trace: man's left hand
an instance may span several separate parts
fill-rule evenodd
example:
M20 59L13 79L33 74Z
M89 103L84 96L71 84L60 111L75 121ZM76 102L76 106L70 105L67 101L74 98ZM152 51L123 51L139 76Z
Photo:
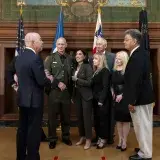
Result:
M17 84L13 84L12 87L17 93L18 87L18 85Z
M128 108L129 106L129 111L133 113L137 110L136 109L135 106L134 106L130 104L129 104Z

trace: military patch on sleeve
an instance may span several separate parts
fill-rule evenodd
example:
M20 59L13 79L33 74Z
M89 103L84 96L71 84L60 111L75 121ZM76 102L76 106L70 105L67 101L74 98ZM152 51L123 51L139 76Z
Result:
M47 62L48 61L50 56L47 56L44 61Z

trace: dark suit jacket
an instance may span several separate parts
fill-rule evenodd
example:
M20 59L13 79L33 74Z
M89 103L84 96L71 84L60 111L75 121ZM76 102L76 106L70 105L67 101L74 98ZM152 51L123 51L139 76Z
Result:
M78 80L77 80L75 84L74 82L74 86L76 85L77 90L78 89L80 93L84 100L88 101L89 100L93 98L91 85L91 81L93 74L92 68L91 68L90 64L82 64L79 71L77 75ZM74 99L75 88L75 87L74 87L73 93L73 97ZM74 70L73 74L73 76L75 72Z
M36 108L41 107L43 106L44 98L44 86L50 84L50 82L46 77L44 72L44 68L42 59L31 50L26 48L23 54L18 56L15 63L16 73L18 77L18 85L19 87L17 92L18 100L18 106L21 107L31 107Z
M125 85L124 86L124 92L123 96L128 106L130 104L133 105L144 105L152 103L154 100L153 96L153 92L151 84L150 73L150 61L149 54L147 54L139 48L135 50L131 56L126 67L125 73L124 76Z
M103 69L93 76L92 81L93 96L95 100L96 99L99 102L103 104L107 102L107 104L108 104L110 97L110 75L111 75L108 69L107 68L103 68ZM109 107L108 105L106 106Z
M108 67L111 73L113 70L115 60L115 56L117 56L113 53L109 52L106 51L105 53Z

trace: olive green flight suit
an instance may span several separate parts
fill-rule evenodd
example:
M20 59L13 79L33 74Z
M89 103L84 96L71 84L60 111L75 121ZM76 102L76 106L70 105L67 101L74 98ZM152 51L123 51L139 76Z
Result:
M71 98L72 82L71 84L72 64L72 60L71 56L66 54L62 55L61 55L57 52L56 52L47 57L44 65L46 70L54 77L57 82L57 85L54 86L53 85L49 94L49 102L48 117L49 123L48 127L48 131L50 142L56 140L57 140L56 128L57 126L56 120L57 114L60 114L60 119L62 130L62 138L65 139L69 138L70 132L69 134L70 126L70 112ZM58 84L59 82L63 82L66 86L67 88L63 91L62 91L58 88Z

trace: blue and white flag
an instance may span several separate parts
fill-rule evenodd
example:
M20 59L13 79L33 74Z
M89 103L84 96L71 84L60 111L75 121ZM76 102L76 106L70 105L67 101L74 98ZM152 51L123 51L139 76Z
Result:
M55 38L53 43L52 52L53 53L55 53L57 51L56 44L57 39L61 37L64 37L64 32L63 21L64 17L62 9L61 9L58 22L56 32Z

